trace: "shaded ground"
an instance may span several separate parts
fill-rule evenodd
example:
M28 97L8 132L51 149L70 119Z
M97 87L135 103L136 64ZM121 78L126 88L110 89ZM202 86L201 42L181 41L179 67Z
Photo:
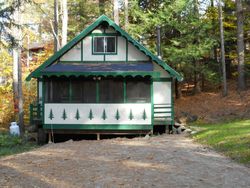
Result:
M176 117L181 117L183 112L187 112L194 115L197 115L199 119L206 122L210 122L215 123L213 122L223 121L227 120L234 119L250 118L250 88L246 91L238 92L236 87L236 83L232 80L228 85L229 92L227 97L222 97L221 90L213 92L205 92L192 96L184 96L183 98L175 100L175 107Z
M240 165L223 156L200 145L195 143L190 139L181 135L163 135L149 138L151 139L141 138L128 139L124 138L118 138L109 140L93 141L69 141L64 143L52 144L42 147L33 151L2 158L0 160L0 183L1 187L102 187L203 187L220 187L224 187L228 188L233 187L250 187L250 169Z

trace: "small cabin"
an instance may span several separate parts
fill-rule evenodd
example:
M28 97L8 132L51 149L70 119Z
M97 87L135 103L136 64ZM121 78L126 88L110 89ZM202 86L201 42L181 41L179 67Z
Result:
M130 133L145 134L152 133L155 127L160 127L166 130L173 124L174 118L174 104L172 93L173 79L182 80L182 77L174 70L159 58L153 54L140 43L134 39L105 15L103 15L47 60L27 77L27 81L33 78L37 79L37 101L30 105L30 116L31 123L46 133L61 133L65 134L70 133L85 134Z

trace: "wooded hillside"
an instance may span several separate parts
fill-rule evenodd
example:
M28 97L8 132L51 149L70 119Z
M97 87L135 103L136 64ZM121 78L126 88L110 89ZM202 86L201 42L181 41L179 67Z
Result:
M105 14L112 19L116 19L121 27L137 40L157 55L157 28L159 28L160 46L158 46L158 54L165 62L183 75L185 81L175 84L175 95L176 99L186 96L196 95L206 101L207 97L199 93L206 92L217 92L220 97L224 97L229 93L244 92L239 95L243 98L250 96L243 93L249 88L247 84L250 73L250 3L246 0L199 1L195 0L112 0L98 0L94 1L88 0L24 0L20 1L8 0L0 3L0 69L2 73L0 77L0 127L8 127L10 121L22 121L22 108L24 108L24 124L28 126L29 112L29 104L36 99L36 81L25 82L26 76L66 43L79 33L101 15ZM223 102L227 103L232 98L224 98ZM232 86L226 87L229 81ZM197 97L186 99L191 101Z

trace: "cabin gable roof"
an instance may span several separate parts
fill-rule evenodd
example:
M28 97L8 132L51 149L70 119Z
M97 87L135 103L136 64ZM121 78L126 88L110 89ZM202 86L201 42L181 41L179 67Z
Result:
M94 22L88 27L79 34L53 55L48 59L28 76L28 77L25 79L29 81L32 77L37 77L41 76L41 72L49 66L55 62L66 53L71 49L84 38L100 25L104 22L105 22L117 32L122 36L127 39L130 43L142 52L147 56L153 61L155 62L168 72L171 76L175 78L179 81L182 81L182 76L155 55L152 53L141 44L134 39L126 32L122 29L110 19L106 16L102 15Z

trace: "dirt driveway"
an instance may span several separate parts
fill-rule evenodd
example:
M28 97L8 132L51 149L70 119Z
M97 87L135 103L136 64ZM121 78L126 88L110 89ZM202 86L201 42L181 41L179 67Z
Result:
M241 187L245 188L250 187L250 168L237 164L229 159L194 142L190 139L182 135L161 135L149 139L143 138L137 138L131 139L119 138L107 140L95 141L70 141L63 143L53 144L47 145L33 151L2 158L0 160L0 187L57 187L61 188L74 187L95 187L100 188L105 187L168 187L172 188L177 187L196 187L209 188L216 187L220 188Z

